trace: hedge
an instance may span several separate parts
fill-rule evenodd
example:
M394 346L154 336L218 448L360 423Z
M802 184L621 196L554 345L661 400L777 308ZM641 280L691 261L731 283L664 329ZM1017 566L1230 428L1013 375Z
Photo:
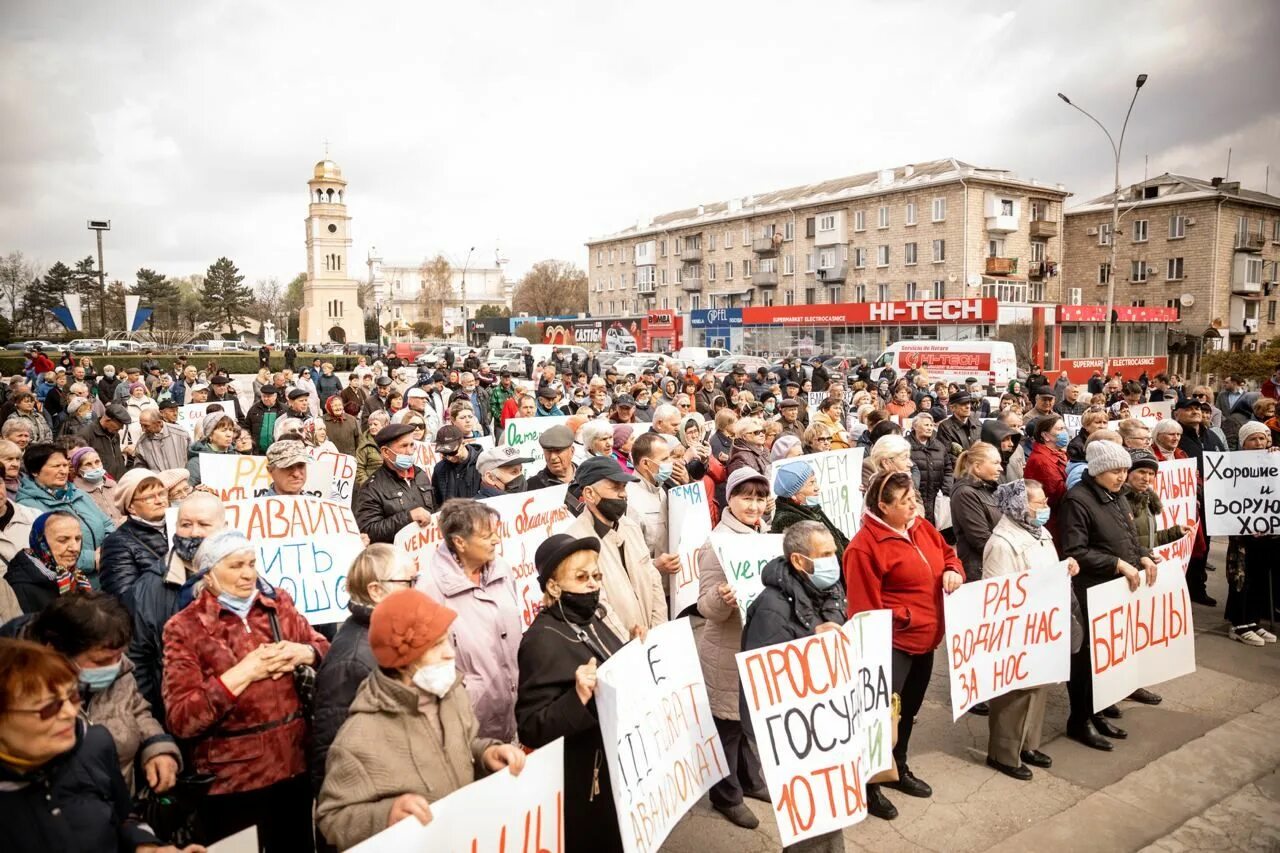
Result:
M203 370L210 361L214 361L231 374L252 374L258 371L258 359L256 353L248 354L189 353L187 362ZM119 368L131 365L139 365L145 356L141 353L120 353L91 355L94 365L99 374L106 364L111 364ZM0 375L9 376L21 372L25 359L21 352L5 351L0 354ZM356 366L358 357L353 355L320 355L320 359L333 363L336 373L343 374ZM176 361L176 354L161 353L156 356L166 370ZM273 353L270 360L271 370L281 370L284 366L283 354ZM309 365L315 354L299 353L296 364L300 366ZM47 353L56 366L61 353Z

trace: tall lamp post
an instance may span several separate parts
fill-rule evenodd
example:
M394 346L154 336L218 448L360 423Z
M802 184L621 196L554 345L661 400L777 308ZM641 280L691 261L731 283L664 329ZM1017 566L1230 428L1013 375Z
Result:
M464 339L464 346L469 345L469 336L467 326L466 283L466 274L471 256L475 250L475 246L471 246L466 257L462 271L460 291L461 297L461 310Z
M1109 361L1111 354L1111 341L1114 315L1115 285L1119 218L1120 186L1120 165L1122 148L1127 124L1139 92L1149 77L1144 73L1138 75L1135 82L1135 90L1123 123L1118 144L1102 123L1088 112L1073 102L1064 94L1059 91L1058 96L1063 102L1079 111L1091 120L1103 131L1112 147L1114 158L1114 184L1112 208L1112 223L1110 236L1111 256L1107 280L1107 303L1105 319L1102 365L1102 374L1104 382L1108 380Z
M100 287L100 315L103 337L107 337L107 324L105 308L105 296L106 292L103 256L103 231L110 230L111 226L110 220L89 220L87 224L88 229L96 232L99 283Z

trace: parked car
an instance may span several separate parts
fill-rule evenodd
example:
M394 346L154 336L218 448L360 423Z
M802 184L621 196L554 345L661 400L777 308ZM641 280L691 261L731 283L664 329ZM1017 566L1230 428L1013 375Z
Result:
M132 353L140 352L144 349L143 345L131 340L113 340L107 342L107 353L119 352Z
M782 362L778 362L769 365L769 370L774 374L780 376L784 366ZM802 368L804 373L805 379L812 380L813 366L807 363L802 363Z
M107 343L104 339L90 338L84 338L72 342L69 346L69 351L74 354L79 355L86 355L100 353L106 351Z
M506 370L523 375L524 371L524 364L522 350L507 348L492 350L487 357L487 362L494 371Z
M637 378L647 369L656 369L659 362L660 354L654 353L631 353L614 362L613 367L621 377Z
M61 345L45 340L29 340L27 341L10 343L6 346L6 350L23 351L33 348L38 347L44 351L61 351Z

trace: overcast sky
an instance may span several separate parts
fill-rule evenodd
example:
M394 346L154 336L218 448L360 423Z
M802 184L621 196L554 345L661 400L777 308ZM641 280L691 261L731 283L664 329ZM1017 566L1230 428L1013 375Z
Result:
M354 240L349 266L360 276L371 245L389 262L416 263L440 250L460 264L469 246L477 246L474 264L491 264L499 246L513 278L539 259L555 257L586 265L585 239L625 228L644 215L870 170L948 156L1066 185L1077 203L1110 188L1112 157L1100 130L1054 97L1061 90L1117 131L1138 72L1149 73L1126 138L1123 181L1168 170L1207 178L1223 174L1232 147L1231 178L1262 190L1266 164L1272 164L1271 192L1280 194L1280 4L1269 0L1031 3L991 0L972 2L559 2L178 2L5 0L0 16L0 251L19 249L43 264L82 257L94 249L86 218L111 218L105 265L109 275L130 282L141 265L175 276L201 272L221 254L233 259L250 280L291 277L305 267L306 182L326 143L348 178Z

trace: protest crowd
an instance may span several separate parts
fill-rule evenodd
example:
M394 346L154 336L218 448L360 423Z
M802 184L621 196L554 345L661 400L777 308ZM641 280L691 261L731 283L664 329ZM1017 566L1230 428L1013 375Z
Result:
M965 590L1055 590L1051 679L994 691L954 673L953 710L988 717L987 766L1020 781L1053 764L1041 741L1047 695L1064 689L1071 704L1066 736L1102 754L1143 731L1122 729L1123 701L1160 704L1160 695L1134 682L1101 693L1089 602L1116 579L1129 594L1185 573L1185 596L1208 607L1207 572L1226 572L1229 634L1247 648L1270 644L1280 539L1270 530L1229 536L1225 566L1209 565L1208 460L1277 449L1280 372L1258 393L1230 375L1217 390L1164 375L1129 382L1096 374L1084 388L1037 370L1004 388L931 379L927 367L873 381L865 359L840 376L792 357L779 370L702 372L670 359L633 377L576 357L496 372L475 349L430 365L401 365L363 357L343 376L324 360L235 381L214 363L104 365L31 351L26 371L0 384L0 452L6 491L0 526L0 822L8 851L194 851L252 826L262 851L343 850L448 819L448 800L497 776L528 779L539 756L561 754L562 850L654 850L685 810L622 805L648 784L634 746L623 756L638 673L664 662L697 688L681 720L701 742L688 764L717 813L741 828L761 823L745 799L773 802L785 850L844 850L841 822L807 835L787 823L775 776L786 763L762 720L751 654L780 644L835 643L860 616L886 612L885 632L859 654L884 657L883 712L894 720L890 756L856 782L859 818L896 819L895 796L932 797L910 764L911 735L940 652L959 663L965 624L954 624ZM688 654L637 653L657 637ZM1180 514L1162 490L1175 479Z

